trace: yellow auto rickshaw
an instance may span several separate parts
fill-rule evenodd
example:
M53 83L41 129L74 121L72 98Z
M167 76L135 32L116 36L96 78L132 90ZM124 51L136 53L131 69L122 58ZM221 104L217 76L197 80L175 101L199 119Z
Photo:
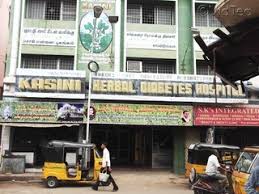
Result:
M48 188L54 188L58 186L59 182L66 182L66 181L78 183L93 183L97 180L100 170L102 163L102 159L99 153L94 144L86 143L88 144L63 141L58 141L54 140L49 142L43 149L43 153L45 160L44 165L42 170L43 174L42 177Z
M232 179L233 189L235 194L246 194L245 189L245 185L247 182L251 172L255 167L259 166L259 146L255 146L253 147L249 147L245 148L243 152L241 154L234 168L233 174L232 175ZM259 191L259 188L257 188L257 191Z
M209 156L215 152L215 150L217 150L220 156L219 162L222 164L230 166L234 166L239 157L240 149L239 147L219 144L218 144L217 144L195 143L197 144L192 144L189 146L188 153L188 157L186 165L186 171L185 176L189 178L189 182L192 184L196 183L197 175L202 174L204 174Z

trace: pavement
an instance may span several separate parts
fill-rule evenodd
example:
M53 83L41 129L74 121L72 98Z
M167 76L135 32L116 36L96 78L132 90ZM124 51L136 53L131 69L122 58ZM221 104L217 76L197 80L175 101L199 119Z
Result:
M188 185L188 180L181 176L177 176L167 171L139 170L130 169L126 170L114 170L113 175L115 180L119 186L119 191L116 193L137 194L166 194L170 193L183 194L190 194L194 193L190 189ZM6 175L0 174L0 194L14 194L18 193L27 194L32 194L36 193L45 194L70 194L75 193L79 194L87 192L88 193L98 193L92 190L89 186L85 185L67 184L61 184L58 188L52 189L47 189L40 179L41 173L26 173L22 175ZM105 193L110 193L112 189L112 185L108 187L100 187L98 192Z

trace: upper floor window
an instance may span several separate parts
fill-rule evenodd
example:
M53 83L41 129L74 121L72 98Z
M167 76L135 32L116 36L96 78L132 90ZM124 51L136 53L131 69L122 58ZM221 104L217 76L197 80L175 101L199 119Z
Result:
M73 70L74 66L74 58L73 56L69 56L51 55L38 55L22 54L22 59L21 68L40 69L52 69L69 70Z
M223 26L221 24L214 15L214 10L215 4L203 3L195 3L195 22L196 26L207 27L219 27Z
M76 0L27 0L26 3L26 11L25 16L26 18L35 19L56 20L69 20L74 21L76 18Z
M206 62L207 61L201 60L197 60L196 63L196 74L199 75L214 75L213 71L211 69Z
M135 23L154 24L171 25L175 25L175 8L174 4L170 3L172 4L151 5L141 4L128 4L127 11L127 22L130 23Z
M176 61L174 60L165 60L145 59L141 60L137 59L131 59L127 60L127 72L136 72L149 73L168 74L175 74L176 72Z

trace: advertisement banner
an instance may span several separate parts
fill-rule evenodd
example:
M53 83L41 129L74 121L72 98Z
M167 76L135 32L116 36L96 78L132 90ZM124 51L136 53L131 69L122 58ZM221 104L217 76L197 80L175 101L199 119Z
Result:
M10 123L8 122L19 123L33 122L40 123L82 123L84 115L84 105L82 104L65 103L45 102L8 102L2 101L0 104L0 122L3 123Z
M201 126L259 126L259 106L243 106L229 107L209 106L198 106L194 108L194 125Z
M178 75L164 75L150 74L118 73L109 73L101 72L94 76L93 75L92 88L92 98L95 99L120 100L143 100L147 101L192 102L213 103L217 102L224 103L248 103L247 94L243 93L241 85L239 85L237 90L229 86L223 85L220 80L217 81L216 86L213 80L213 76Z
M101 68L105 69L109 69L113 62L113 58L114 56L112 51L113 47L112 40L113 42L113 29L112 25L109 21L109 16L113 16L115 11L115 0L87 0L89 1L83 0L79 0L79 31L77 55L78 60L77 63L79 67L86 67L89 62L93 60L99 64ZM94 6L102 6L103 10L99 18L95 18L93 10Z
M151 49L156 49L161 50L159 49L166 50L176 50L176 34L170 33L164 33L144 32L139 32L129 31L131 32L127 32L127 48L132 48Z
M95 108L96 112L95 118L91 121L94 123L111 124L117 124L140 125L154 125L175 126L191 126L193 123L193 113L192 106L184 106L168 105L134 104L96 103L94 103L93 107Z
M42 28L26 28L26 26L23 30L22 37L22 44L33 45L55 46L73 47L77 45L75 43L76 41L75 30L71 29L62 29Z

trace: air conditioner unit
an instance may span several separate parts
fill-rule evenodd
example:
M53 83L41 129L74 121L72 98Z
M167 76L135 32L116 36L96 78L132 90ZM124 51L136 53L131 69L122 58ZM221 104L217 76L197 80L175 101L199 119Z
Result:
M142 72L142 61L127 61L127 72Z

